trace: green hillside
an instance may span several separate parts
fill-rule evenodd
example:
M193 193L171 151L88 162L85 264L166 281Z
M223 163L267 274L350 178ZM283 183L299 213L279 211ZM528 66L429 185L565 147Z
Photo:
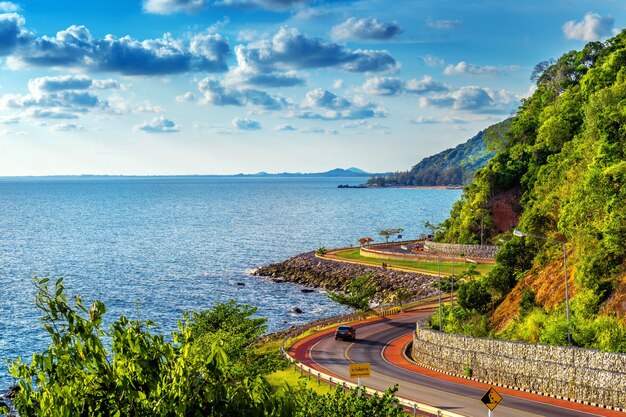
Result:
M386 176L379 176L371 178L368 182L369 185L382 186L427 186L452 185L456 186L465 185L470 183L476 170L484 167L494 154L488 150L484 138L488 132L501 130L509 121L505 121L495 125L479 133L464 143L424 159L407 171L393 173Z
M497 153L483 169L479 170L437 235L438 240L463 243L479 243L481 221L485 226L485 238L497 244L504 242L496 268L478 283L465 288L468 293L484 295L482 304L472 306L464 304L466 316L451 313L449 327L458 329L472 317L473 325L465 328L467 332L488 333L516 339L559 344L567 343L567 324L565 312L565 284L563 262L563 241L567 256L567 273L570 297L572 344L609 350L626 351L626 273L626 31L605 42L591 42L580 51L568 52L556 61L539 63L533 74L538 90L524 102L501 135L486 135L486 142ZM511 234L513 227L538 237L518 237Z

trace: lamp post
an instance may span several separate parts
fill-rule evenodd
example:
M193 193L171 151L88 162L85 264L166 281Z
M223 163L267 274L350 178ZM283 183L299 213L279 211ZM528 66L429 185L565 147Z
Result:
M418 207L418 210L422 211L430 215L430 226L433 236L434 234L434 214L432 210L426 209L422 207ZM428 223L428 222L429 221L425 222Z
M439 299L439 330L441 333L442 329L442 296L441 298L442 291L441 284L440 263L440 256L441 255L437 254L438 262L438 279Z
M563 253L563 266L564 272L565 292L566 314L567 322L568 342L571 346L570 316L569 307L569 297L568 284L566 264L567 259L566 256L566 248L565 246L566 242L551 238L547 237L529 234L524 232L520 230L515 229L513 232L514 236L521 237L532 237L548 241L556 242L562 245Z

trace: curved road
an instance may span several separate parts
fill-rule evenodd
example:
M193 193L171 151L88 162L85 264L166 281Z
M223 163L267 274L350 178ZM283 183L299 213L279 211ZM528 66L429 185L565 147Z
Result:
M362 385L382 391L396 384L399 386L398 396L467 416L487 416L488 410L480 400L489 386L484 384L444 375L411 364L407 361L399 358L398 351L405 343L398 345L398 339L406 336L414 330L417 321L425 319L431 312L404 314L368 322L357 324L357 340L353 342L338 341L334 340L334 329L322 332L298 342L289 350L290 354L304 364L330 375L337 376L349 381L358 382L349 378L349 363L371 363L372 378L362 379ZM499 387L494 387L504 398L494 411L496 417L518 417L541 416L568 417L588 417L593 415L614 416L626 416L626 414ZM394 344L396 352L391 352Z

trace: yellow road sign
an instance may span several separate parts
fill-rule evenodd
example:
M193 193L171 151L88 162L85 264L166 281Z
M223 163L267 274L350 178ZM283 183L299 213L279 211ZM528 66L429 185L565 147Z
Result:
M496 407L502 400L502 399L501 395L496 392L493 388L490 388L484 395L481 399L481 400L492 412Z
M370 377L370 364L368 363L363 363L359 364L355 363L351 363L353 364L350 364L350 378L366 378Z

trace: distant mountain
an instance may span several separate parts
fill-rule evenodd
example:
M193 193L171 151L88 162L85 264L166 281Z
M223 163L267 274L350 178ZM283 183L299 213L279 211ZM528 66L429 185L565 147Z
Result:
M409 171L397 172L383 176L375 176L368 181L368 185L379 186L460 186L469 184L472 180L475 172L486 165L494 154L488 151L484 138L485 134L492 132L496 133L502 130L509 122L508 120L489 127L464 143L424 159L414 166Z
M388 175L385 173L379 174L369 173L361 169L352 167L346 169L338 168L323 172L315 173L302 173L298 172L292 173L285 172L281 173L273 173L261 172L254 174L238 174L237 176L271 177L347 177L370 177L380 175Z

